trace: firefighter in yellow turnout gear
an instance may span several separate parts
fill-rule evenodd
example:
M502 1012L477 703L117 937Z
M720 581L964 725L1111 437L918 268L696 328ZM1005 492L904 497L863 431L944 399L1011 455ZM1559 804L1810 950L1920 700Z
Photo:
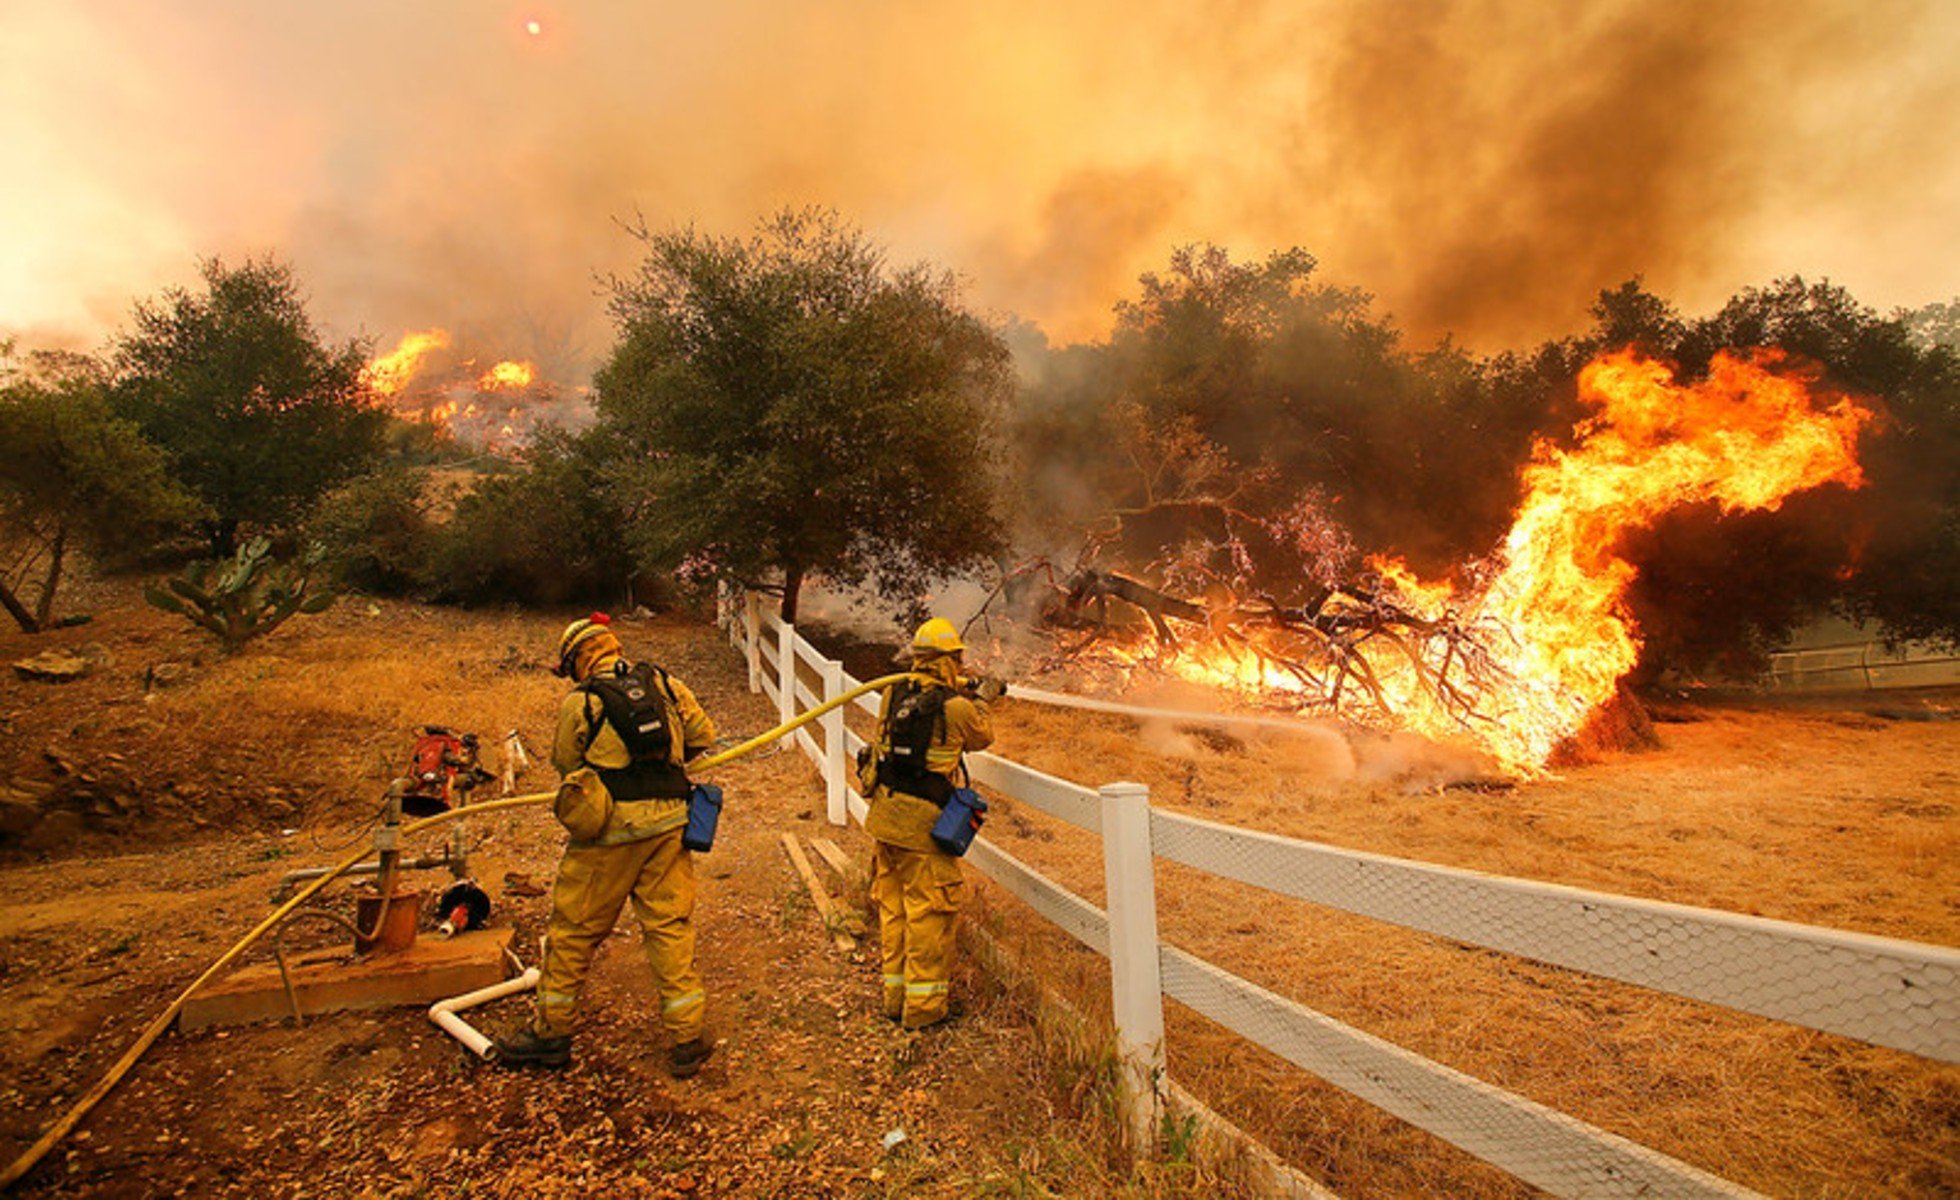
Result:
M692 855L681 843L691 785L682 765L713 745L715 728L688 686L651 664L629 663L602 613L570 624L560 638L558 673L576 681L560 706L552 752L553 764L565 779L559 814L573 834L556 877L534 1017L528 1025L497 1041L500 1061L512 1065L562 1066L568 1063L576 1007L587 970L629 898L635 907L670 1043L670 1066L676 1078L694 1075L713 1050L703 1035L705 994L695 963L695 932L691 921L696 892ZM586 808L575 820L570 810L581 803Z
M950 622L936 617L919 628L910 647L911 671L935 678L931 684L906 681L885 690L875 744L875 781L863 780L870 787L866 831L875 841L871 894L879 913L883 955L883 1007L885 1015L908 1029L921 1029L947 1019L957 916L963 885L959 861L936 846L929 834L962 766L963 752L982 750L993 741L989 702L1000 695L1000 684L987 679L974 684L961 676L964 647Z

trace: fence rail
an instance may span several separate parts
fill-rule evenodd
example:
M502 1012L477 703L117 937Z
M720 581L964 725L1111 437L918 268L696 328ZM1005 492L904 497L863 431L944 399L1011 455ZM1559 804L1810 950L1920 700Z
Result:
M1248 831L1184 815L1153 813L1153 845L1163 858L1306 901L1471 944L1948 1061L1960 1061L1960 951L1404 860Z
M1779 690L1883 690L1960 684L1960 655L1939 650L1924 642L1891 649L1876 639L1816 646L1770 654L1769 686Z
M1154 1133L1163 1065L1162 1000L1172 998L1277 1055L1552 1194L1563 1196L1732 1196L1753 1194L1731 1182L1410 1052L1259 987L1157 939L1153 863L1157 857L1305 901L1436 935L1952 1062L1960 1060L1960 951L1403 860L1267 834L1152 809L1142 785L1118 783L1092 789L988 753L968 756L973 780L1103 840L1107 913L983 837L974 842L966 861L1046 920L1110 961L1113 1018L1128 1078L1131 1126L1146 1141ZM797 701L813 707L858 685L749 595L724 598L723 621L751 666L751 686L775 699L786 718ZM843 724L841 711L797 742L824 772L833 824L864 818L865 803L844 765L862 741ZM821 694L798 681L799 661L823 682ZM1050 694L1016 690L1017 697L1042 702ZM856 703L875 715L878 702L865 696Z

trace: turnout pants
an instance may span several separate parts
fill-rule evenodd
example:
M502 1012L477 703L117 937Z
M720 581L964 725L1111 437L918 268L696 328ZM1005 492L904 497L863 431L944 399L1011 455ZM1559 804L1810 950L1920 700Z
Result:
M626 901L630 898L642 928L644 947L661 1004L661 1023L676 1044L700 1038L704 1024L705 994L695 963L695 934L691 920L696 894L692 857L681 845L681 827L645 839L617 845L576 845L567 848L556 879L533 1028L541 1037L570 1035L580 991L597 949L612 930Z
M957 916L963 885L959 861L939 851L910 849L880 841L875 844L871 893L879 912L883 957L883 1010L910 1029L932 1024L947 1015Z

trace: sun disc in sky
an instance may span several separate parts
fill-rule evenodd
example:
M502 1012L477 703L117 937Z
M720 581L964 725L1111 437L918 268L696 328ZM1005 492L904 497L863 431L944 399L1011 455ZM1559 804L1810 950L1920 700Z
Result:
M542 31L542 23L534 19L526 22L525 27L526 32L531 36L536 37L541 35Z

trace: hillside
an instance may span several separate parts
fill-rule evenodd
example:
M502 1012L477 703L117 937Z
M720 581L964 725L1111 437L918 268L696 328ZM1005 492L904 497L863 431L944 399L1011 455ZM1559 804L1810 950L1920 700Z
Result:
M718 1054L694 1081L671 1080L631 917L600 953L571 1070L539 1077L479 1065L413 1008L167 1036L18 1192L46 1196L952 1196L1124 1191L1093 1083L1050 1071L1027 1011L963 967L967 1017L929 1035L903 1035L878 1016L875 936L847 957L833 949L780 847L782 832L834 837L863 861L869 846L853 831L826 831L814 775L796 753L764 752L721 771L729 799L716 850L703 861L697 923ZM79 595L96 621L37 639L0 635L8 663L50 646L99 647L100 670L70 685L0 678L0 776L48 799L51 813L0 864L0 1152L10 1161L113 1061L170 998L268 911L267 898L289 868L332 862L358 840L423 721L482 732L486 746L514 727L538 753L561 687L542 662L566 615L475 614L355 600L291 623L231 660L214 657L203 639L112 586ZM471 868L533 961L562 834L540 808L475 819ZM661 661L696 688L725 735L751 735L775 723L714 631L681 617L619 623L628 651ZM188 664L188 680L145 691L161 663ZM311 921L294 927L291 946L334 932ZM520 1001L488 1009L486 1027L518 1018ZM533 766L519 790L550 786L549 766Z

